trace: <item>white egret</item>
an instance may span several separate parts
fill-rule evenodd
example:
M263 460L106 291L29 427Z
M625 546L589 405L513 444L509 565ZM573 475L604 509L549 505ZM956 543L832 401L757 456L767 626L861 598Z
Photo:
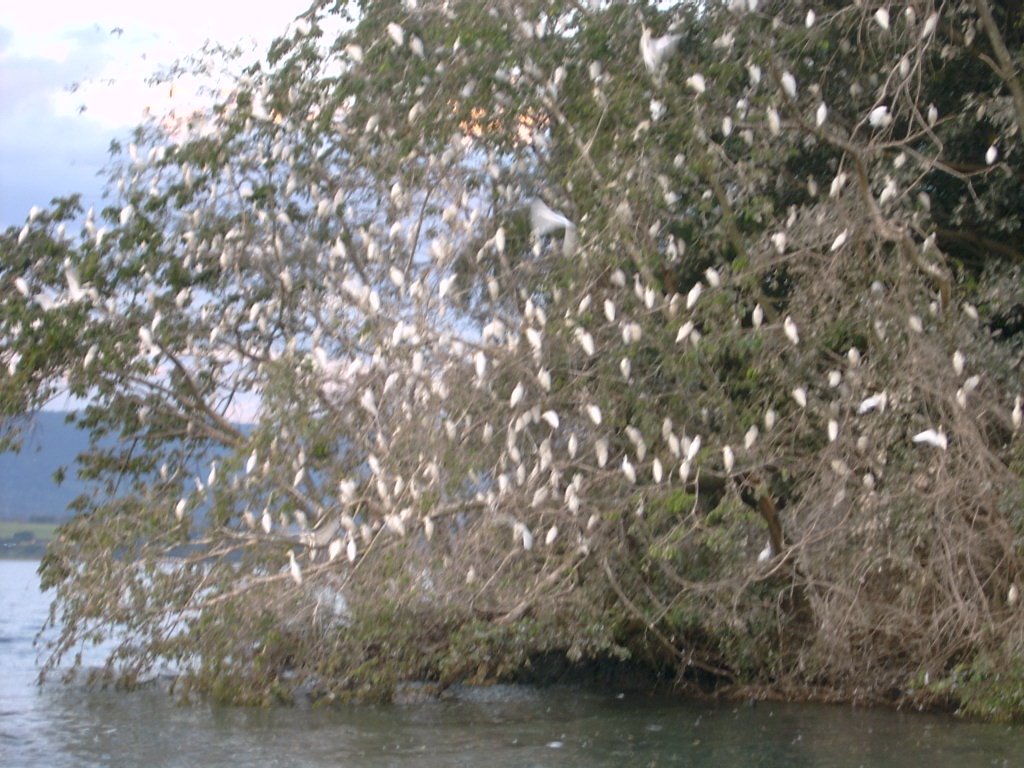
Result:
M687 310L692 309L698 300L703 290L703 284L698 281L690 290L687 295L686 306Z
M799 335L797 326L790 316L787 315L784 321L784 333L794 346L799 343Z
M392 22L388 24L386 29L387 33L396 46L402 46L404 43L405 33L402 27L398 23Z
M731 473L734 467L735 461L734 453L730 446L726 445L722 450L724 468L727 473Z
M931 14L926 20L923 26L921 36L923 38L927 37L934 33L938 22L939 15L937 12Z
M940 431L933 429L927 429L913 436L911 441L917 444L927 444L945 450L947 449L948 443L946 434Z
M289 557L289 564L290 574L293 580L297 585L301 585L303 582L303 575L300 567L296 559L293 551L291 549L288 553Z
M795 99L797 94L797 86L795 78L789 71L784 71L780 78L781 84L784 91L790 99Z
M547 532L545 539L545 545L549 546L553 544L557 538L558 534L558 530L557 525L552 525Z
M757 558L757 563L764 563L772 559L776 554L773 546L770 540L769 540L763 550L762 549Z
M881 105L871 110L868 117L869 123L873 128L884 128L889 126L892 122L892 118L887 105Z
M637 477L635 469L627 457L623 457L621 469L625 477L631 484L635 484L637 480Z
M888 31L890 24L890 18L888 10L885 8L879 8L873 15L874 20L882 29Z
M330 542L328 549L328 556L330 561L334 561L340 554L343 548L343 540L336 538Z
M792 390L791 395L798 405L802 408L806 407L807 403L807 393L805 387L798 387Z
M884 391L875 394L863 400L859 405L857 409L857 414L862 415L874 410L884 411L886 407L888 399L887 393Z
M640 40L640 50L645 66L650 73L657 75L668 57L675 51L681 38L680 35L671 34L655 38L651 35L651 30L644 25Z
M576 243L576 226L564 215L552 209L542 200L538 198L532 202L530 212L531 231L534 237L539 238L561 230L564 231L563 254L568 257L574 252Z
M698 95L703 94L706 90L706 79L701 73L696 73L687 78L686 85L694 91Z
M686 461L692 461L697 455L701 447L702 441L701 436L697 434L690 442L686 452Z
M752 425L745 434L744 439L744 447L749 450L755 443L759 435L759 429L756 425Z

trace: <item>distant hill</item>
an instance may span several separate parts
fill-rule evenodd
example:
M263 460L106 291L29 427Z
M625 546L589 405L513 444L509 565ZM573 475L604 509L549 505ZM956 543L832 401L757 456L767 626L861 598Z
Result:
M64 413L40 412L34 417L21 453L0 453L0 520L40 520L63 521L71 516L67 509L68 504L84 491L85 485L77 479L73 467L75 457L88 447L88 437L84 432L66 423ZM59 487L54 481L54 473L62 466L69 468L65 480Z

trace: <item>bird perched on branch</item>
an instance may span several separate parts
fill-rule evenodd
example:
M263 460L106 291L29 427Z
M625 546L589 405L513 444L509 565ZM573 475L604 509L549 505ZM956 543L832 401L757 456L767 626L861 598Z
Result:
M665 35L657 38L653 37L649 28L643 26L640 42L640 50L646 68L657 80L661 76L665 61L672 55L678 46L681 36L676 34Z

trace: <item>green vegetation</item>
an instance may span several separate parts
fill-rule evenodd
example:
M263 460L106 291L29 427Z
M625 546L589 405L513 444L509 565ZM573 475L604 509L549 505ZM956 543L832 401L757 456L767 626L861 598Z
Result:
M235 70L214 106L171 137L157 118L111 151L111 204L72 238L63 229L81 213L71 197L0 237L0 394L4 447L18 448L29 415L64 387L91 402L76 419L93 440L75 468L89 486L43 559L44 583L56 589L61 636L52 649L54 664L85 640L118 634L109 672L128 686L161 658L182 670L176 691L259 705L292 700L300 690L322 699L388 700L407 680L488 682L626 664L677 687L956 707L984 717L1022 719L1024 460L1020 369L1024 356L1024 146L1024 32L1017 2L840 2L583 3L580 2L316 2L257 63L205 56L194 67ZM246 407L256 411L251 429L237 426Z

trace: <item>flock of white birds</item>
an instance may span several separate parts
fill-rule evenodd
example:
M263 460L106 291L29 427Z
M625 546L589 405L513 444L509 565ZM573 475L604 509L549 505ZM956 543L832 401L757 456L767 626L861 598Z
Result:
M18 294L48 312L84 303L99 327L127 314L137 322L137 356L150 363L149 374L130 386L142 393L159 396L173 365L196 375L210 372L220 383L202 407L223 414L234 390L261 394L275 365L286 362L296 370L294 385L308 387L305 397L350 429L365 460L325 491L323 474L310 471L300 436L282 412L279 434L262 447L239 449L245 464L233 470L223 459L170 506L176 521L184 522L218 489L245 490L267 502L262 510L246 509L241 518L250 535L302 541L304 553L288 548L287 574L301 585L305 568L322 568L343 554L352 562L384 536L404 536L417 527L428 540L462 503L446 494L460 468L445 465L436 447L444 442L490 451L486 467L469 456L472 504L500 511L522 549L560 546L572 529L572 546L584 548L601 515L587 512L587 493L607 494L613 472L630 486L691 481L702 467L728 475L743 471L786 410L781 402L766 410L760 424L744 424L742 438L719 446L664 417L660 434L646 436L637 425L609 427L602 407L582 386L560 395L553 384L552 350L582 367L614 348L623 384L638 375L631 351L647 334L645 317L669 317L676 345L699 346L701 297L728 285L728 268L710 269L683 295L669 295L619 270L611 276L612 293L555 291L544 304L516 292L515 275L485 277L480 287L496 310L475 329L458 307L468 292L453 272L457 242L480 229L480 202L465 192L453 169L478 167L480 152L471 135L454 137L440 157L424 158L450 203L440 212L439 235L425 243L408 221L427 201L399 180L369 197L391 216L360 217L356 192L304 180L288 168L301 152L305 128L272 111L265 81L245 84L258 94L248 128L262 136L203 193L212 209L247 212L225 234L203 235L204 202L168 222L178 261L194 273L217 265L223 275L217 296L187 287L175 293L157 275L145 273L131 295L102 295L66 262L63 287L43 284L32 269L12 279ZM862 351L851 347L843 369L791 390L799 418L818 418L830 444L858 419L872 419L895 404L886 390L853 394ZM327 226L339 211L345 221L362 221L349 241L339 237L324 248L282 209L271 212L252 207L253 168L271 168L264 177L292 198L307 198L314 224ZM586 227L537 197L528 206L533 253L552 255L548 243L561 239L561 258L585 258ZM157 147L144 160L133 145L120 191L161 195L171 182ZM639 37L639 55L655 89L663 86L681 35L655 36L644 26ZM749 333L776 334L794 347L808 344L792 315L771 325L760 303L753 308ZM91 210L83 225L91 247L103 250L111 268L137 256L109 245ZM392 22L384 31L386 42L423 60L430 57L428 43ZM907 438L911 444L947 452L956 438L942 424L925 425ZM967 355L957 350L950 365L962 384L957 400L965 408L981 374L969 375ZM893 121L889 105L878 103L864 118L872 130L885 130ZM507 263L505 228L498 227L481 250ZM777 76L781 99L795 101L801 86L789 71ZM700 72L691 72L684 83L698 100L715 86ZM549 317L557 311L570 331L571 345L548 332ZM348 127L345 110L338 110L337 130L374 133L380 121ZM29 246L42 211L33 208L17 242ZM76 363L86 370L103 361L104 351L93 344ZM120 230L130 229L140 216L128 202L117 217ZM785 129L777 107L764 115L764 126L774 135ZM818 102L810 122L820 130L829 120L828 106ZM842 251L851 237L845 228L825 247L830 254ZM167 312L187 318L185 333L168 331ZM1016 395L1011 411L1012 427L1020 430L1022 400ZM349 45L344 52L354 67L363 60L364 49ZM787 233L779 230L770 239L779 254L787 249ZM892 21L884 8L872 18L883 32ZM922 38L935 34L937 14L922 23ZM763 562L777 556L770 543L756 558ZM5 362L13 374L21 358L9 353ZM651 118L664 113L664 103L651 101ZM827 408L823 397L832 392L840 407ZM989 165L999 158L994 144L985 156ZM231 102L220 120L228 120L239 107ZM748 73L756 86L763 73L753 66ZM477 392L464 406L460 388ZM921 334L922 320L914 316L909 327ZM164 476L176 476L183 468L164 467ZM194 171L179 169L187 187ZM832 195L846 182L837 176ZM754 11L755 0L737 4ZM169 411L182 407L170 397Z

